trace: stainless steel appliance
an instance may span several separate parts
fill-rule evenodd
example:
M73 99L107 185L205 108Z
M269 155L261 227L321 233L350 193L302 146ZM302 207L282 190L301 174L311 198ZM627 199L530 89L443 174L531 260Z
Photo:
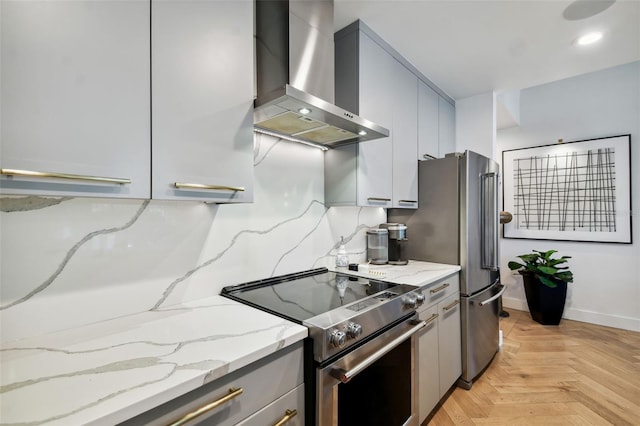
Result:
M389 231L385 229L372 228L367 230L367 260L369 263L377 265L382 264L386 264L388 261L388 255Z
M408 265L408 259L406 256L406 250L405 245L407 241L407 227L405 224L397 223L386 223L378 225L380 228L387 229L389 233L388 244L388 263L394 265Z
M305 375L306 425L351 425L358 424L403 425L416 423L415 404L412 397L414 383L414 334L425 326L426 322L417 320L416 309L424 300L424 296L416 294L416 287L352 277L322 268L223 288L222 295L304 325L310 330L306 348Z
M255 131L275 135L286 139L320 145L334 146L347 143L362 142L388 136L389 130L340 107L334 105L334 48L333 1L321 0L304 1L284 0L260 0L255 2L255 27L257 79L257 97L255 101L254 120Z
M498 251L498 228L500 217L498 206L499 165L492 160L471 151L467 151L463 154L453 154L444 158L419 162L419 206L417 210L395 209L388 210L388 222L404 222L412 231L412 237L407 244L407 256L411 259L461 265L460 281L462 336L462 375L457 385L469 390L474 380L490 363L498 349L499 339L499 297L505 291L499 280Z

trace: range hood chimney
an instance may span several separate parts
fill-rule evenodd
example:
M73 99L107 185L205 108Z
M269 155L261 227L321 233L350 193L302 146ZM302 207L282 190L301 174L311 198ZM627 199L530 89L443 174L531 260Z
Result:
M334 105L334 77L333 0L256 0L256 37L257 93L254 114L254 130L291 140L329 147L381 138L389 135L389 130L385 128Z

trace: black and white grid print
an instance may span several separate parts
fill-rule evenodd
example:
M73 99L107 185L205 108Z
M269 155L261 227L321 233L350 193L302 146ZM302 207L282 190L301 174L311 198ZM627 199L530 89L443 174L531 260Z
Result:
M615 153L613 148L576 151L537 157L517 158L513 160L514 182L514 222L519 229L570 231L605 232L616 232L615 196L616 192L615 171Z

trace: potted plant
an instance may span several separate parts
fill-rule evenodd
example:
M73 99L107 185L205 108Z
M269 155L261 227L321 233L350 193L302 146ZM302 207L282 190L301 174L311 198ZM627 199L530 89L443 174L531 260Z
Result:
M532 319L543 325L558 325L561 319L566 299L567 283L573 282L573 275L568 266L563 266L571 256L552 258L556 250L542 251L533 250L533 253L516 256L525 263L513 261L508 262L509 270L517 270L523 277L525 291L527 302Z

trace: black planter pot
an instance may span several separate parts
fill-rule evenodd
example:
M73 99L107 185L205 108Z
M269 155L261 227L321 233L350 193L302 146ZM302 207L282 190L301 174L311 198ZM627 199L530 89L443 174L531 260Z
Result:
M544 325L558 325L562 317L566 298L567 287L567 283L563 282L559 283L556 288L551 288L543 284L532 274L522 274L527 302L532 319L537 322Z

